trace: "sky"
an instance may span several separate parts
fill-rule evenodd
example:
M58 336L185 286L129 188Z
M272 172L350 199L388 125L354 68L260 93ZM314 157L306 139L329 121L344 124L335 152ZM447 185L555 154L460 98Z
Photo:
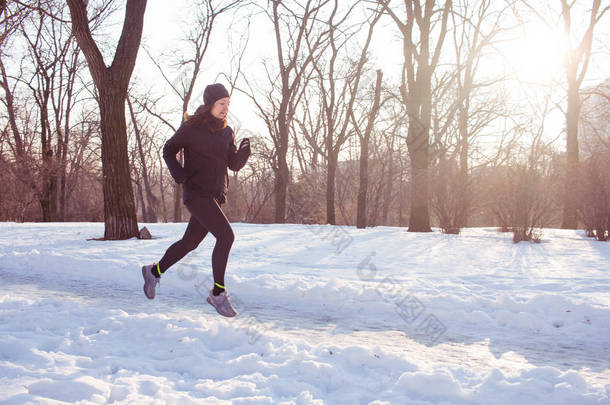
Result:
M544 94L543 87L554 79L562 78L562 53L565 48L560 26L547 27L532 15L522 29L510 33L510 39L498 44L498 53L487 58L482 65L482 73L492 75L499 71L513 70L523 84L512 86L518 97L524 99L531 97L531 93ZM164 64L169 59L160 55L179 52L182 45L179 39L187 28L185 24L189 19L188 1L177 0L169 8L166 2L150 1L146 9L143 39L142 44ZM230 51L227 46L231 39L237 42L246 28L244 19L227 14L221 16L213 33L210 47L191 102L191 111L200 103L205 85L217 81L227 84L226 80L218 77L223 73L230 73ZM371 48L375 68L382 68L385 80L398 83L402 62L402 45L392 20L386 17L379 22ZM262 60L266 58L274 62L276 49L271 25L266 16L260 14L249 17L250 38L244 64L248 77L263 77ZM610 48L604 44L604 38L610 38L610 24L597 24L595 48L598 52L593 56L583 87L603 81L610 76L607 66L610 66ZM265 132L265 128L257 117L255 108L249 99L238 91L232 94L231 117L234 125L247 128L254 132ZM163 83L157 70L146 53L141 51L134 74L160 94L170 93ZM549 118L547 129L553 139L564 128L564 117L558 109ZM180 107L177 97L168 97L168 109ZM610 14L604 17L610 22ZM575 19L575 24L582 23Z

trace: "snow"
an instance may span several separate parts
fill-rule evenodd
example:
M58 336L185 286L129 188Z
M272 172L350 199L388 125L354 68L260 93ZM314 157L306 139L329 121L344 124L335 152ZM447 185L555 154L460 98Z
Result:
M405 229L385 227L367 229L322 225L275 225L233 224L236 236L225 281L239 314L235 319L222 318L204 301L211 283L210 259L214 241L211 236L163 276L155 301L147 300L142 291L141 266L160 259L166 248L181 236L186 224L144 224L153 232L153 240L104 241L87 240L103 235L103 223L27 224L0 223L0 403L13 404L109 403L234 404L610 404L610 244L586 239L581 231L545 230L542 244L512 243L511 235L488 228L467 229L460 235L406 233Z

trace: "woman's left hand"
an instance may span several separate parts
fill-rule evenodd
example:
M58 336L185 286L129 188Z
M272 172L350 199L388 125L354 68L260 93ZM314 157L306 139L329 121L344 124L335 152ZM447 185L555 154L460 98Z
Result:
M240 143L239 150L242 151L240 150L250 149L250 143L249 138L244 138Z

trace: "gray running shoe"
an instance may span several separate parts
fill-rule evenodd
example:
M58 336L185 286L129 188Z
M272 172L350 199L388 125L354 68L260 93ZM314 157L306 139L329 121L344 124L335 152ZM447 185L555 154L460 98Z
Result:
M212 292L214 290L210 290L209 294L207 298L207 302L215 308L219 314L228 317L234 317L237 313L231 304L229 298L228 294L225 292L221 292L218 296L214 296Z
M155 277L152 273L152 269L155 264L150 265L146 265L142 267L142 273L144 280L144 284L143 289L145 294L148 299L155 299L155 293L156 285L160 283L160 278Z

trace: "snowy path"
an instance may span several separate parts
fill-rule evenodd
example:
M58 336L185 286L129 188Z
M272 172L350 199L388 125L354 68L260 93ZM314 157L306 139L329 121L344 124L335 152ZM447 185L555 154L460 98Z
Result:
M0 224L0 342L0 403L125 402L193 403L466 404L610 403L610 245L585 239L579 232L547 230L540 245L512 244L509 234L500 234L491 229L468 229L461 236L409 234L398 228L357 229L325 226L235 224L236 241L229 265L227 282L241 315L232 321L219 318L200 297L209 289L209 259L214 239L210 238L164 277L156 300L146 301L141 291L140 265L157 259L184 228L184 224L153 224L148 226L157 239L150 241L97 242L85 240L102 234L102 224Z

